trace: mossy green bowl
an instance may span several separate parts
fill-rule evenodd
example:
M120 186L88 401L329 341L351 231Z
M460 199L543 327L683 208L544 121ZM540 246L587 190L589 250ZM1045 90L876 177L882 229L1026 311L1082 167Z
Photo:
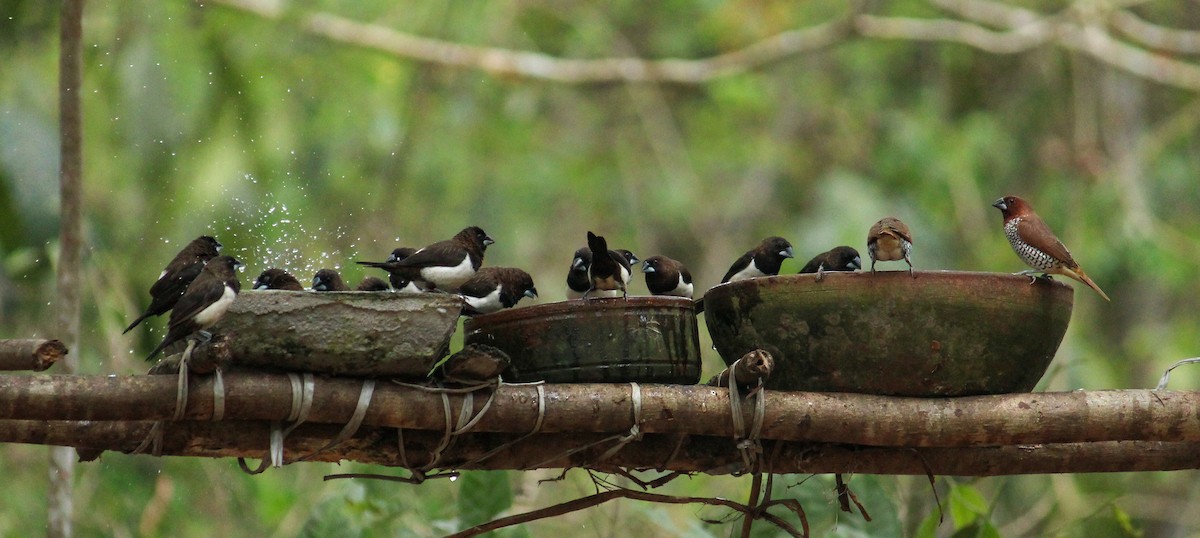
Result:
M820 282L811 274L759 278L718 285L705 293L705 320L715 347L728 365L753 349L762 348L775 355L775 370L766 387L773 389L911 396L957 396L1030 391L1046 371L1066 331L1073 307L1073 288L1061 282L1007 274L941 271L919 271L912 278L906 270L872 273L826 273Z

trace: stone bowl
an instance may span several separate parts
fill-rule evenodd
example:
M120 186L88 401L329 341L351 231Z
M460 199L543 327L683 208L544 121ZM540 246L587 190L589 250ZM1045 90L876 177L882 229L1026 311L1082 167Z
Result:
M758 347L773 354L777 363L766 388L781 390L864 393L886 395L930 397L973 395L1031 391L1046 371L1066 331L1073 307L1073 288L1061 282L1008 274L943 271L919 271L912 278L906 270L874 273L826 273L820 282L811 273L752 279L718 285L705 294L705 320L715 347L727 365Z
M449 341L456 328L459 315L465 303L456 295L377 292L336 292L243 290L225 315L211 330L214 336L229 333L232 364L259 368L338 375L425 378L436 362L448 354Z
M464 322L464 344L484 344L498 348L510 356L511 364L503 379L512 382L599 383L638 382L693 384L698 383L701 367L697 322L693 302L686 298L638 296L640 297L574 300L510 309L470 318Z

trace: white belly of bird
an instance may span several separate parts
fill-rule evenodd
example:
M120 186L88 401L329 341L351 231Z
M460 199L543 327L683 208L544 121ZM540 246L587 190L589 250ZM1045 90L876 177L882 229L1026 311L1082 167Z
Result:
M236 294L230 286L226 285L222 296L216 301L195 315L193 319L200 329L207 329L217 322L224 314L235 299Z
M491 313L501 310L503 307L500 297L503 287L499 286L486 296L482 297L463 296L464 300L472 307L482 313Z
M691 298L693 297L693 284L684 282L682 276L680 276L676 287L672 290L667 292L666 295L678 296L682 297Z
M449 291L456 290L476 273L471 261L470 256L464 256L463 260L459 265L451 267L442 266L434 267L428 267L421 269L421 275L424 280L435 283L438 288Z
M767 274L757 268L755 262L752 257L747 267L736 273L729 279L729 282L734 282L747 279L768 276Z

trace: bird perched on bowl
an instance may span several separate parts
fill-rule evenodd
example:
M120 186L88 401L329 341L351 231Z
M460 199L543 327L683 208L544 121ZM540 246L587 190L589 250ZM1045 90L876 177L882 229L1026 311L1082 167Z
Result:
M483 267L478 270L475 275L461 285L460 294L470 307L463 311L469 315L483 313L490 313L515 306L522 297L537 298L537 291L530 274L518 268L504 267Z
M592 288L589 273L592 260L592 251L586 246L576 250L567 278L567 299L579 299ZM622 280L627 287L632 277L632 273L627 269L631 269L632 265L640 261L632 252L626 249L614 249L614 251L621 254L628 263L628 268L622 263ZM620 295L619 290L595 290L590 293L589 297L616 297Z
M991 204L1002 212L1004 233L1015 253L1032 269L1022 271L1018 274L1032 275L1039 272L1048 277L1051 274L1063 275L1083 283L1091 288L1107 301L1111 300L1104 291L1088 277L1065 246L1025 200L1016 196L1006 196Z
M297 279L285 270L278 268L270 268L263 271L255 280L251 289L258 290L279 290L302 291L303 287Z
M418 250L405 258L394 263L394 267L415 268L419 272L411 280L425 283L425 287L451 292L457 292L460 286L470 278L481 266L486 248L495 241L476 225L462 230L451 239L434 243Z
M391 289L388 283L379 278L372 276L367 276L356 286L355 291L367 291L371 292L388 291Z
M311 290L321 292L335 292L350 291L350 289L337 271L330 269L321 269L314 276Z
M591 263L588 269L590 290L584 292L583 299L599 291L619 291L622 297L627 298L627 284L631 278L632 260L638 259L629 251L622 252L608 249L607 242L603 236L599 236L589 231L588 236L588 248L593 254Z
M209 261L200 273L187 288L171 312L167 333L163 340L149 355L146 360L151 360L166 347L197 332L206 340L212 336L205 331L216 323L225 313L234 300L241 287L236 271L242 264L231 256L218 256Z
M817 273L816 281L823 280L823 272L827 271L836 272L850 272L861 269L861 258L856 249L848 246L839 246L817 255L800 269L799 274Z
M150 316L159 316L173 308L188 286L201 272L206 263L217 256L222 246L216 239L210 236L201 236L186 244L167 265L149 291L152 298L150 305L122 333L127 333Z
M420 281L420 267L402 267L397 264L415 253L417 249L409 247L400 247L393 250L385 262L379 262L361 261L355 262L361 265L383 269L389 273L389 282L393 289L400 291L416 293L424 291L414 280Z
M773 236L765 239L756 247L746 252L733 263L723 278L721 282L735 282L743 279L777 275L785 258L794 258L792 245L782 237Z
M912 238L908 226L898 219L893 217L885 217L877 222L870 228L867 238L868 253L872 261L871 272L875 273L875 262L880 261L894 261L903 260L908 264L910 276L915 276L911 262Z
M653 295L662 295L692 298L693 294L692 276L686 267L678 261L665 256L657 255L647 258L643 263L642 270L645 275L647 287Z

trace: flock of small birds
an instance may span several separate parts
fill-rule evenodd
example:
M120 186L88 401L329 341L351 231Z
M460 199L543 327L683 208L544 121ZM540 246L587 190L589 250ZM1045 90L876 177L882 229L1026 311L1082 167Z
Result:
M458 294L466 302L465 315L488 313L515 306L523 297L538 297L531 275L514 267L482 267L485 250L495 241L477 226L469 226L450 239L419 248L397 247L384 262L357 261L362 265L387 271L388 281L368 275L353 291L441 292ZM168 346L197 333L205 340L211 336L206 331L222 317L242 288L236 270L243 264L232 256L218 255L222 245L211 236L201 236L182 248L150 288L151 304L123 331L127 333L147 318L171 312L167 334L146 360L151 360ZM640 261L630 250L610 249L605 238L588 231L587 246L576 250L566 278L569 300L626 296L634 267L639 261L651 294L693 298L694 286L689 270L677 260L659 254ZM1006 196L991 204L1003 214L1003 230L1015 253L1031 268L1018 273L1036 278L1063 275L1088 285L1106 300L1110 299L1086 274L1067 249L1024 199ZM784 259L795 257L792 245L783 237L769 237L734 261L720 282L730 282L778 274ZM913 277L912 252L913 240L909 227L895 217L885 217L868 229L867 246L873 274L879 261L905 261ZM812 258L798 273L815 273L819 282L825 272L854 271L864 268L859 253L850 246L839 246ZM281 268L268 268L254 280L253 290L303 290L304 286L293 276ZM311 291L352 291L336 270L320 269L312 280ZM703 297L695 302L697 312L703 311Z

